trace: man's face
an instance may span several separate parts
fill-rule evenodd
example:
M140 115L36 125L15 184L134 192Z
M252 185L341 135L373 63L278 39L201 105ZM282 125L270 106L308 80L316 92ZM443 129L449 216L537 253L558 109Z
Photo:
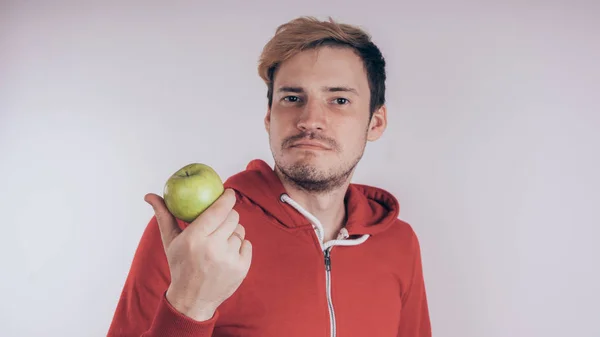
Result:
M386 127L386 114L385 106L376 111L369 121L370 91L366 73L361 58L350 49L335 47L324 47L317 49L304 51L283 63L279 68L275 76L272 105L265 118L265 126L268 132L271 150L274 157L276 169L288 180L306 190L314 192L327 192L346 183L351 177L357 164L363 155L367 140L373 141L380 137Z

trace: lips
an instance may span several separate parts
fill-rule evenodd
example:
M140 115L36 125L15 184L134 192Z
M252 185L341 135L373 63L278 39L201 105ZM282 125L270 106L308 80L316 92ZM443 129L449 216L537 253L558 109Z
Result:
M329 150L330 148L326 145L322 143L314 141L300 141L293 143L290 147L294 148L320 149Z

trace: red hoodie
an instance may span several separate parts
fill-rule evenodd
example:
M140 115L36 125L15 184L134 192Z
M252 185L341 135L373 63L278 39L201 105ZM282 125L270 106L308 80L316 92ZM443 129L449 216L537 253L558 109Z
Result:
M410 225L398 219L399 205L396 199L386 191L365 185L351 184L346 196L347 224L336 240L322 243L322 227L318 220L289 198L274 171L263 161L255 160L243 171L225 181L226 187L236 190L237 200L235 207L246 230L246 238L253 243L253 260L248 274L237 291L218 308L212 319L201 322L195 321L177 312L164 298L170 281L170 275L156 220L153 216L143 234L137 249L108 333L107 337L206 337L211 336L276 337L430 337L431 331L418 239ZM187 224L180 222L182 229Z

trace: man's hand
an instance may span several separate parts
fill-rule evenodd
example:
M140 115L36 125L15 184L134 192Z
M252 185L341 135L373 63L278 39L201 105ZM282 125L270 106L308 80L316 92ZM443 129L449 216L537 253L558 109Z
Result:
M238 288L249 270L252 254L252 247L249 241L245 240L245 229L239 223L239 214L233 209L236 199L234 191L227 188L221 196L183 231L179 227L176 220L166 207L164 201L160 196L151 193L146 195L145 199L153 208L158 222L171 276L171 283L166 294L167 299L171 305L183 314L197 321L204 321L212 318L218 306L233 294Z

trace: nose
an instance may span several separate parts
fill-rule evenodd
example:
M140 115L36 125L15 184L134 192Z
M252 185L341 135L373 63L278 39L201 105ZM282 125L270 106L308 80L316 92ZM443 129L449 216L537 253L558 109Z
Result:
M316 130L320 131L324 131L327 123L326 116L326 109L316 100L310 100L302 106L302 110L297 121L297 128L303 131L314 131Z

